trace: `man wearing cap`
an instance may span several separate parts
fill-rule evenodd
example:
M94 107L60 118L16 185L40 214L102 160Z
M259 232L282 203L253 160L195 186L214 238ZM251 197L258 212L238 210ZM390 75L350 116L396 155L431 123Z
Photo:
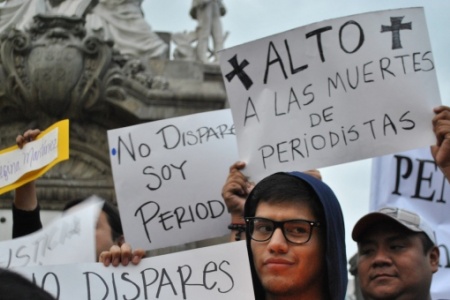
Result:
M417 214L403 209L395 208L383 208L376 212L370 213L362 217L353 228L352 239L358 243L358 257L357 268L362 294L366 300L382 299L399 300L431 300L430 289L433 274L438 270L439 260L439 252L433 231L423 218Z

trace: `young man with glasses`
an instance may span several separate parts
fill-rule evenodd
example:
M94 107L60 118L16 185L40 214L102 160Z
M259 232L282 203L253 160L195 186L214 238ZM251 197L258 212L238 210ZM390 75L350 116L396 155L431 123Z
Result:
M256 300L297 299L310 299L319 300L324 299L341 300L345 298L347 283L347 277L344 222L340 206L332 190L319 179L307 174L298 172L284 173L277 173L265 178L250 190L250 185L245 177L240 171L243 167L244 163L237 163L230 168L230 173L222 191L223 197L232 216L231 230L237 229L235 237L239 238L239 231L245 227L247 246L250 261ZM244 215L242 216L242 205L244 205Z

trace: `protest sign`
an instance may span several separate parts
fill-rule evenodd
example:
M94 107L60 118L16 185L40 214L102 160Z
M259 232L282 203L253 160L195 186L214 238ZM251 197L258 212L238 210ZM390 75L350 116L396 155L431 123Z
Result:
M440 251L440 260L439 271L433 275L432 290L432 299L447 299L450 294L450 287L447 282L450 277L450 218L450 187L449 183L437 166L430 152L431 148L427 147L380 157L373 159L370 207L370 211L375 211L383 207L398 207L416 212L425 218L434 230Z
M221 68L236 129L240 160L248 162L244 172L256 181L275 171L305 170L333 165L430 145L435 140L431 128L432 108L440 104L440 98L435 71L435 65L429 40L423 8L408 8L359 14L316 23L257 40L221 51Z
M44 228L31 234L15 239L4 241L0 241L0 267L5 268L72 263L83 262L96 262L95 239L95 230L98 218L104 201L93 195L85 202L70 210L62 216Z
M246 248L245 241L241 241L154 257L143 259L140 264L135 265L112 267L105 267L100 263L21 268L14 269L33 280L60 300L99 299L107 300L112 299L162 299L167 300L190 299L230 299L254 299L250 268Z
M11 147L0 151L0 194L13 190L26 183L36 179L41 176L56 164L69 158L69 120L64 120L54 124L44 131L40 133L35 141L27 143L21 150L17 145Z
M136 247L141 247L148 250L181 244L224 235L230 231L226 228L230 219L221 196L221 190L229 171L229 167L237 160L237 149L233 123L230 110L222 110L157 121L108 131L108 138L115 189L126 241Z

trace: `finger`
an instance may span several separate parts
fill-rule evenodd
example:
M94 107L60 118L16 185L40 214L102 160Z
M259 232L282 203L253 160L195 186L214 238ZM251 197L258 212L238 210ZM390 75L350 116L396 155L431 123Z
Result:
M123 243L120 248L121 250L121 262L123 266L127 266L129 263L132 257L132 250L130 245L126 243Z
M231 167L230 165L229 172L231 173L235 171L236 170L240 170L244 168L245 166L245 162L239 161L235 162Z
M434 125L433 129L437 140L437 145L440 146L444 140L450 132L450 120L439 120L435 122Z
M25 137L24 139L23 135L18 135L16 138L16 143L19 148L22 149L25 142Z
M132 264L135 265L139 264L143 257L145 257L145 250L141 248L138 248L133 251Z
M113 245L110 249L111 257L111 261L112 265L116 267L120 264L121 260L121 249L119 246L115 245Z
M433 109L435 113L439 114L438 113L448 110L446 111L450 111L450 107L443 105L436 107Z
M35 140L38 135L40 134L40 130L38 129L28 129L23 135L25 139L25 141L29 142Z
M444 121L449 121L450 119L450 110L446 109L441 110L437 111L435 115L432 120L433 126L436 126L439 122Z
M320 180L322 180L322 177L320 171L316 169L311 169L313 170L309 170L305 171L305 173L310 175Z
M26 131L25 131L23 135L21 135L19 134L16 138L16 143L21 150L27 142L30 142L36 139L36 137L40 134L40 130L38 129L30 129Z
M111 264L111 253L108 251L102 251L100 254L99 258L99 262L102 262L106 268L108 266Z

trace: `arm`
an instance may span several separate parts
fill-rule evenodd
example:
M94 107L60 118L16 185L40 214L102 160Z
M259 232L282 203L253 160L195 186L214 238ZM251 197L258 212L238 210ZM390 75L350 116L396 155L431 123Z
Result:
M444 106L440 106L434 109L435 115L432 121L433 125L433 130L435 134L436 138L436 144L431 147L431 152L434 159L437 165L443 173L446 178L450 183L450 107Z
M15 190L13 205L13 238L14 238L26 235L36 231L42 228L42 224L40 218L40 209L37 200L35 182L31 181ZM25 144L34 140L39 134L41 130L36 129L32 130L28 130L22 135L18 135L16 138L16 143L21 150Z
M240 231L236 228L240 226L245 226L245 222L243 216L244 206L246 199L254 185L248 181L248 179L241 171L245 166L245 162L237 162L231 166L229 170L229 174L222 190L222 196L229 212L231 216L231 232L230 241L239 240L245 238L245 232L238 232Z

